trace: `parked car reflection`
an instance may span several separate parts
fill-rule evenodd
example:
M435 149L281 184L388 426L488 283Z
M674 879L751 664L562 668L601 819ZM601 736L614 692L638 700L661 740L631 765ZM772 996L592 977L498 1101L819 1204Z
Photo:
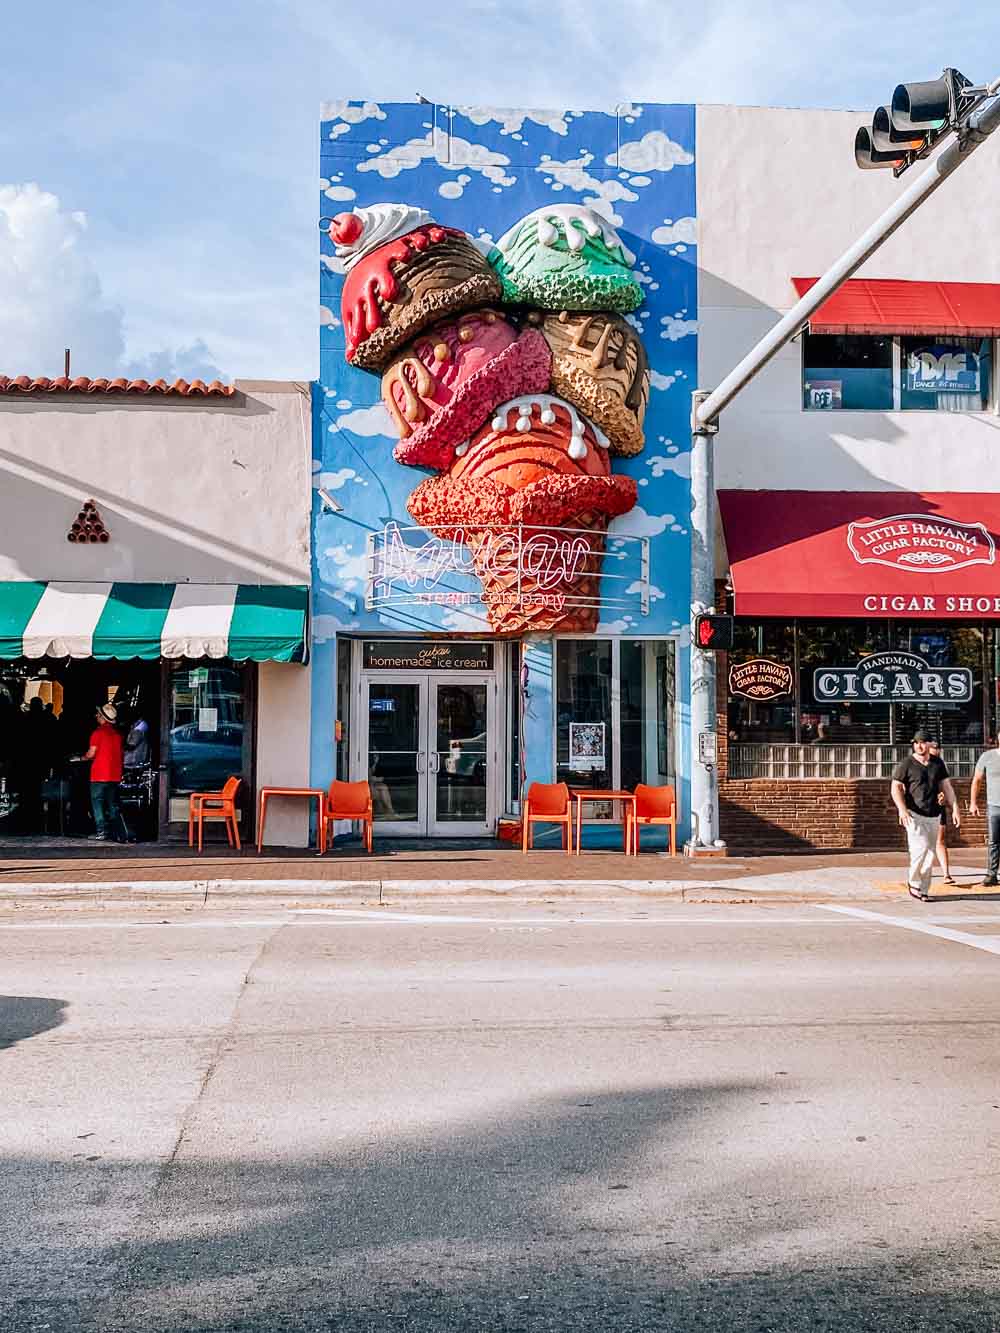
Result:
M200 731L196 723L187 723L172 728L170 732L170 758L171 790L176 792L220 789L228 776L242 773L243 727L241 723L223 723L213 732Z

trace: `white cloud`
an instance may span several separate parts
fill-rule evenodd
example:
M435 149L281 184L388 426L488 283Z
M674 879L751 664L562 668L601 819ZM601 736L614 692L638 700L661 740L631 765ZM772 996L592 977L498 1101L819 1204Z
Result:
M328 327L339 327L341 322L339 318L326 306L320 304L319 315L319 322L321 326Z
M346 430L356 435L368 437L383 435L392 439L395 434L391 420L383 402L379 402L367 408L357 408L336 419L329 428L331 431Z
M611 536L624 536L651 537L659 535L675 523L675 516L671 514L651 515L641 506L636 506L626 514L612 520L608 530Z
M663 225L653 230L651 238L655 243L666 246L679 243L693 245L697 244L697 226L695 217L685 217L675 220L665 219Z
M314 487L318 489L331 490L340 489L353 479L359 479L359 474L352 468L343 468L333 472L327 471L321 471L314 477Z
M366 583L368 575L368 556L366 551L355 552L343 544L338 544L323 550L322 554L325 559L331 561L336 568L336 580L341 590L359 589Z
M320 261L327 267L329 271L335 274L342 275L346 274L346 269L344 265L344 260L333 254L323 254Z
M390 147L383 153L378 153L357 164L357 172L375 171L384 179L393 179L403 171L417 168L424 160L435 159L443 170L459 172L466 168L480 172L496 186L510 186L516 182L517 177L506 175L503 168L510 165L509 157L454 135L447 136L449 161L439 161L433 135L411 140L405 144Z
M640 197L615 177L599 178L592 175L586 170L594 160L593 154L585 150L578 158L561 162L551 158L546 158L536 165L535 170L552 179L556 185L581 193L592 192L582 200L615 226L622 225L623 219L612 206L618 201L634 202Z
M565 137L568 129L567 118L570 113L540 109L516 109L474 106L456 106L455 110L476 125L481 126L492 121L499 123L501 135L520 133L527 119Z
M364 102L360 105L352 105L346 100L321 103L320 118L323 122L331 120L336 122L331 128L328 138L335 139L349 132L352 126L359 124L369 119L386 120L386 115L378 104L373 102Z
M356 193L352 188L339 184L328 184L323 190L324 195L328 198L335 201L349 201L356 198ZM325 183L321 181L321 189Z
M110 377L211 379L224 377L205 342L196 337L186 345L137 350L127 345L125 311L105 298L99 273L88 251L87 218L83 212L64 209L58 197L33 183L0 185L0 373L58 376L63 373L65 347L72 349L71 373Z
M646 460L646 465L651 469L653 478L659 478L668 473L673 473L682 478L690 479L690 451L672 456L656 455Z
M465 186L470 183L471 177L465 174L461 174L454 180L449 180L442 183L439 187L439 194L443 197L451 199L461 198L464 192Z
M615 635L625 635L636 632L635 618L630 616L607 622L600 621L599 628L603 632Z
M659 390L668 390L676 381L676 376L672 375L666 375L651 369L650 374L650 383L652 388Z
M664 328L660 336L671 341L676 341L696 333L698 328L698 321L679 318L672 316L664 316L660 321Z
M648 589L649 598L651 602L663 599L667 595L657 585L650 583ZM643 591L643 584L641 580L636 580L629 585L626 589L626 594L630 594L641 595Z
M660 130L652 130L640 139L620 144L617 152L606 156L605 161L608 165L632 172L667 171L678 165L690 165L694 160L693 155L671 139Z
M324 613L313 616L311 622L313 640L317 643L325 643L335 639L338 632L357 629L361 627L361 622L355 619L343 620L334 614Z

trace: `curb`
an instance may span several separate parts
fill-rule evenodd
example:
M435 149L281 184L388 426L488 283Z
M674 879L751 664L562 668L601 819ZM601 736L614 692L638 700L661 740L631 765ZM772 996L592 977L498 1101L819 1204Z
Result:
M387 880L349 881L287 880L158 880L107 882L80 881L52 884L25 882L0 884L0 907L66 903L183 902L207 906L235 905L263 899L274 902L362 902L389 904L419 900L466 899L537 901L572 898L602 900L640 897L694 903L828 902L881 899L874 883L812 889L773 884L774 875L719 883L679 880L532 881L528 880Z

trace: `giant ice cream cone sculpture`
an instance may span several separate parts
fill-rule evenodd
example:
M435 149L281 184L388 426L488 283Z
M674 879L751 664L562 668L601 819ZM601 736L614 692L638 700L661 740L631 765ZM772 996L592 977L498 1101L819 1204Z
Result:
M608 521L635 506L636 481L610 473L607 439L563 400L544 394L503 403L491 421L459 449L448 474L426 480L411 495L407 506L416 521L445 539L464 541L470 548L491 627L498 633L513 634L533 630L593 631L599 618L601 565Z
M334 218L329 231L348 272L342 303L348 361L383 372L382 397L399 433L396 460L436 471L410 495L407 508L417 523L444 539L467 545L481 585L489 623L496 633L516 634L531 630L593 632L600 617L605 538L609 522L636 505L636 481L611 472L610 455L631 455L641 450L650 372L641 341L620 315L641 303L641 289L630 271L633 258L605 219L583 205L555 205L533 211L502 236L486 262L464 234L439 226L421 211L402 204L383 204ZM492 308L498 300L537 307L525 317Z

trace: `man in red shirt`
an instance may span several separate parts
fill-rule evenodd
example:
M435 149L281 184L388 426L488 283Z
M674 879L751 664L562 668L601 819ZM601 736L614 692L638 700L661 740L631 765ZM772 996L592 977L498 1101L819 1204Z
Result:
M97 726L90 738L90 747L82 759L91 762L90 779L91 800L96 832L90 836L91 840L110 841L128 840L128 831L121 812L119 797L119 787L123 773L123 739L116 727L117 711L111 703L100 706L96 711Z

